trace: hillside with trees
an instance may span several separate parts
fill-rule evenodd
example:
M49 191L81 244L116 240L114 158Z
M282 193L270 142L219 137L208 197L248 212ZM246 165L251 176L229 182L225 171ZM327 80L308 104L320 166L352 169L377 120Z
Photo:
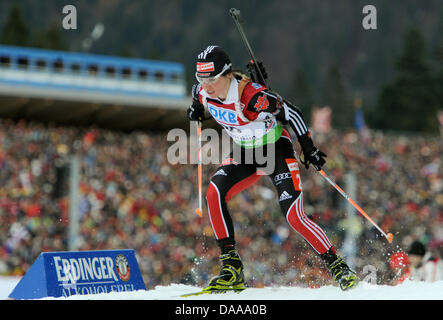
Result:
M3 0L0 4L0 43L27 46L164 60L180 61L186 65L188 87L194 83L194 61L197 54L209 44L219 44L229 51L235 67L245 70L248 54L228 12L232 6L240 9L244 20L243 25L257 58L265 63L272 88L302 108L309 118L309 111L314 106L330 105L333 111L333 125L342 128L353 127L353 100L362 96L365 115L370 126L385 129L438 132L436 112L442 109L443 67L443 2L439 0L371 1L377 9L377 30L365 30L362 26L364 1L341 0L333 1L286 0L278 1L252 0L240 1L179 1L121 1L117 0L69 1L77 10L78 30L64 30L61 25L64 1ZM104 35L87 48L83 44L98 23L105 27Z

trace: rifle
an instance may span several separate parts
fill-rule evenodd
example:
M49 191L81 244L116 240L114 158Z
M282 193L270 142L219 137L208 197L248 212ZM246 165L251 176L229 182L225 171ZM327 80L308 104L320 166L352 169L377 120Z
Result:
M242 26L241 21L240 10L234 8L230 8L230 14L233 19L236 26L247 49L251 59L247 66L249 74L250 73L252 81L260 84L265 86L270 89L270 88L266 83L266 77L263 73L264 69L262 63L257 61L247 38Z

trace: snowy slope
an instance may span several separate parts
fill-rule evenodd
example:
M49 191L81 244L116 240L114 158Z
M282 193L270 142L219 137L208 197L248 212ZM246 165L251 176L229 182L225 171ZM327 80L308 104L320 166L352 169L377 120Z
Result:
M15 287L18 282L20 281L21 277L14 277L0 276L0 300L3 300L8 299L9 294L10 294Z
M331 286L327 286L316 289L291 287L265 288L251 288L239 293L233 293L218 295L206 295L184 298L179 297L181 294L199 291L196 287L179 284L172 284L168 286L158 286L154 289L145 291L114 293L92 295L72 296L68 298L46 298L53 300L156 300L273 300L385 300L443 300L443 281L431 283L406 281L402 284L395 286L391 286L373 285L362 281L354 290L343 292L337 287ZM0 277L0 299L6 299L20 278L10 278Z

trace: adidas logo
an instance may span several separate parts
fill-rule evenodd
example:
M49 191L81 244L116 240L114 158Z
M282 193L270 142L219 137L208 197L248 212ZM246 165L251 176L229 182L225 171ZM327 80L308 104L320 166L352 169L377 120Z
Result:
M292 197L288 192L284 191L283 192L280 196L279 200L280 202L288 199L291 199Z
M219 169L213 176L214 177L218 175L228 176L227 175L227 174L223 169Z

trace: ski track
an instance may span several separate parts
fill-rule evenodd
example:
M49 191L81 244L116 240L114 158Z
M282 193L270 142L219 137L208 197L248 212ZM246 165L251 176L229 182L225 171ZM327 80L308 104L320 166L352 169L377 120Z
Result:
M360 282L356 288L348 291L341 291L337 286L326 286L318 288L286 287L249 288L243 292L207 295L203 295L184 298L179 296L183 294L200 291L202 289L194 286L179 284L172 284L168 286L157 286L152 289L129 292L114 292L105 294L87 295L77 295L66 298L61 297L57 298L49 297L43 299L50 300L184 300L182 301L191 300L443 300L443 281L431 283L421 282L406 281L398 286L379 285L375 285L364 282ZM8 299L8 296L18 282L19 278L0 277L0 299Z

